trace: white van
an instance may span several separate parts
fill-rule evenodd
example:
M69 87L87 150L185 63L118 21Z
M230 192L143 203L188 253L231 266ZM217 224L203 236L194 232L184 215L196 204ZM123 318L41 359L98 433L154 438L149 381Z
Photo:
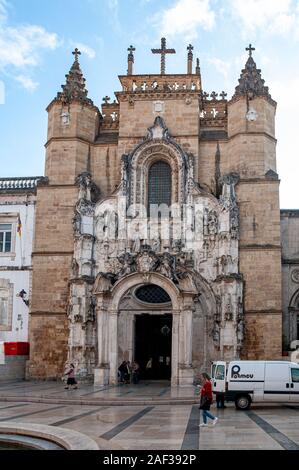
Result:
M221 361L213 362L211 371L213 387L213 393L224 393L226 401L234 401L237 409L244 410L248 410L253 402L282 402L288 404L299 403L299 364L285 361L241 361L236 360L228 363Z

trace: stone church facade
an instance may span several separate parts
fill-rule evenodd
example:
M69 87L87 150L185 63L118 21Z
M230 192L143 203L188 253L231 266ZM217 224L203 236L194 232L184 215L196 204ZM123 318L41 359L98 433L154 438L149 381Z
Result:
M134 47L129 48L127 75L119 76L121 88L113 102L106 96L100 111L88 96L78 59L79 51L74 51L75 59L62 90L47 108L49 116L45 179L38 185L30 326L31 353L27 373L29 378L53 378L61 376L66 359L75 362L81 379L93 379L98 384L116 384L118 365L124 360L137 360L144 369L150 359L154 365L151 378L170 378L173 385L191 384L200 370L209 369L212 360L249 359L279 359L282 354L282 292L281 233L279 199L279 180L276 171L275 104L252 57L253 47L248 47L249 57L232 98L228 100L225 92L209 94L203 90L199 59L194 70L192 45L187 48L187 73L172 75L166 74L165 55L173 50L166 49L166 41L162 39L161 49L152 52L161 54L161 71L154 75L134 75Z

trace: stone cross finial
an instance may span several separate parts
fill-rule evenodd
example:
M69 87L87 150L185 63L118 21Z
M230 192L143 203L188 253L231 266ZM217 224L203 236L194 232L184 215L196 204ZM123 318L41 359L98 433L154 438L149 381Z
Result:
M221 100L225 100L227 96L227 93L223 91L220 93L220 97L223 99Z
M252 52L256 50L251 44L248 45L250 46L246 48L246 51L249 51L249 57L252 57Z
M131 45L128 49L129 54L128 55L128 75L133 75L133 72L134 56L133 52L134 53L136 49Z
M105 102L105 104L109 104L107 103L109 102L111 98L106 95L103 99L103 102Z
M166 46L166 38L162 38L161 41L161 48L159 49L152 49L152 53L155 54L161 54L161 75L165 75L166 69L166 54L174 54L176 53L175 49L167 49Z
M78 49L79 48L75 48L75 49L72 53L75 57L75 61L78 62L78 56L82 54L81 53Z
M192 52L194 48L190 43L188 47L187 46L188 54L188 59L187 70L187 74L192 74L193 64L193 54Z
M187 48L187 49L189 53L190 54L191 54L194 48L190 43L188 47Z
M130 45L130 47L128 49L129 55L132 56L133 56L133 52L137 51L135 50L137 49L133 47L135 46Z
M210 97L213 99L211 100L216 100L218 96L218 95L214 90L210 95Z

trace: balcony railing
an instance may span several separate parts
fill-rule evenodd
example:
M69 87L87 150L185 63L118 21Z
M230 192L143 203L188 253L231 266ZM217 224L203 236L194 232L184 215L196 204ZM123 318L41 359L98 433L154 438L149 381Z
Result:
M14 191L29 190L33 190L37 187L38 181L42 179L44 177L16 177L12 178L0 178L0 191Z

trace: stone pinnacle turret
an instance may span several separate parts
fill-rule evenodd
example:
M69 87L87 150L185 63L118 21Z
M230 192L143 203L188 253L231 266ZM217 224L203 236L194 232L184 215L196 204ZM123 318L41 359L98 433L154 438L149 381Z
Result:
M78 56L81 55L80 51L76 48L72 54L75 56L75 60L69 72L66 76L66 84L62 86L62 92L58 92L57 96L54 101L59 101L65 104L69 104L74 101L78 101L84 104L88 105L93 106L93 101L87 97L88 91L85 86L86 81L81 70L80 65L78 60Z
M245 67L246 68L242 70L238 85L235 90L234 98L241 96L245 96L249 99L252 99L258 96L262 96L272 101L271 96L269 92L269 88L265 84L265 80L263 80L261 74L261 70L257 68L257 66L252 56L252 51L256 50L250 44L246 50L249 51L249 57L246 63Z

